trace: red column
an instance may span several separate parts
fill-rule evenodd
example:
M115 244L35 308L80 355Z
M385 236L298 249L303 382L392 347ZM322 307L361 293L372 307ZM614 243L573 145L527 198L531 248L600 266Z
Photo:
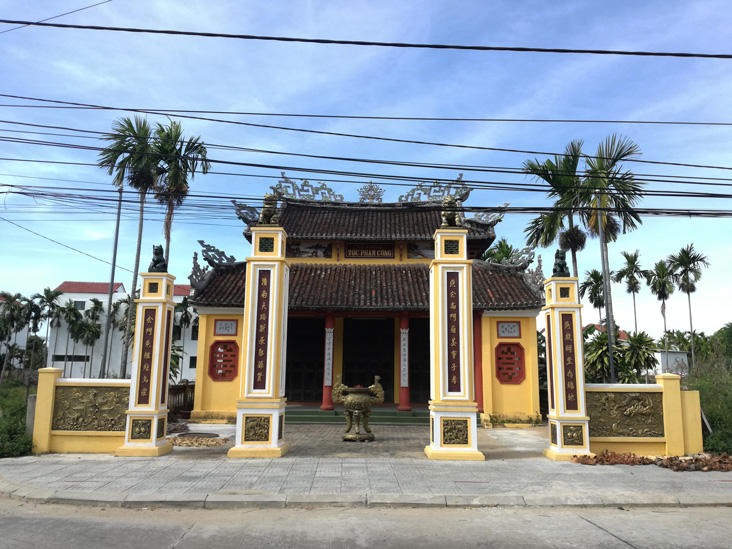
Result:
M323 393L321 410L334 410L334 405L332 399L333 367L334 324L335 325L333 313L329 313L326 317L325 326L325 334L324 372Z
M474 374L475 398L479 412L484 412L483 399L483 382L482 359L482 332L481 328L482 316L481 312L474 312L473 327L474 357Z
M399 403L397 409L399 411L411 411L409 388L409 367L408 356L409 340L408 336L409 326L409 318L403 315L400 319L400 374Z

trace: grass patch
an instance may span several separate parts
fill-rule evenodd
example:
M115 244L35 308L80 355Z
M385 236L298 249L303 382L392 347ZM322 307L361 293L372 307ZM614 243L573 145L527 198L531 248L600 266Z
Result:
M691 372L688 379L689 389L698 390L700 394L701 406L712 428L712 433L704 433L704 450L711 453L725 453L732 454L732 372L723 366L709 363L699 363Z
M5 380L0 395L0 458L22 456L30 453L32 449L32 438L25 430L26 411L25 388L21 385L11 380Z

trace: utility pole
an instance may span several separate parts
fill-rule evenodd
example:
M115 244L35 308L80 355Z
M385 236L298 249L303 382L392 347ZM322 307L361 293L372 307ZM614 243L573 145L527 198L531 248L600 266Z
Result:
M107 312L105 325L103 349L99 377L100 379L105 378L107 369L107 354L109 341L112 312L112 301L114 286L118 242L121 213L122 200L123 196L123 187L118 188L119 194L114 240L111 273L108 295Z

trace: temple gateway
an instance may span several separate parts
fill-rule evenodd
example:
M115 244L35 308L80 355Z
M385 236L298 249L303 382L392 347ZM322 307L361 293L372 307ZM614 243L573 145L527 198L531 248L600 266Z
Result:
M339 376L346 385L369 387L378 374L386 400L402 412L442 399L430 392L432 371L430 353L443 353L447 361L445 396L460 395L464 402L471 402L484 424L497 418L506 423L532 423L540 420L536 319L544 303L541 267L529 271L530 256L515 257L505 264L490 263L476 259L492 245L500 214L466 217L463 206L469 192L448 189L441 197L396 202L324 200L278 195L269 198L261 215L238 206L239 217L247 223L244 235L253 246L254 257L241 262L204 243L203 257L210 266L202 270L195 257L190 300L199 313L199 339L195 405L190 420L204 422L235 421L247 363L243 353L264 355L265 342L273 337L271 320L261 299L247 307L247 278L257 267L257 261L269 258L283 241L282 264L288 266L282 299L287 301L283 357L284 387L280 387L287 404L318 404L322 410L333 410L332 388ZM264 361L255 360L252 383L256 386L268 376ZM274 280L261 277L253 291L266 296ZM443 261L454 261L457 268L442 275L431 274ZM442 298L437 290L441 280L463 293L459 296L447 287ZM444 322L433 317L444 304ZM278 271L266 270L268 278L276 276ZM436 339L444 340L445 349L439 348ZM257 327L257 317L268 322ZM437 336L444 328L446 338Z

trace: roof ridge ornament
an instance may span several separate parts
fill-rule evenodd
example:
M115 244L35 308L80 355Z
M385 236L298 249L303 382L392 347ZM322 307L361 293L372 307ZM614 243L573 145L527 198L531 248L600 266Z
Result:
M281 172L283 179L279 181L277 185L270 187L276 195L283 197L305 200L322 201L341 202L345 201L343 195L337 194L333 189L322 182L318 184L314 184L305 179L302 180L302 184L298 185L297 183L286 176L285 172Z
M475 213L473 217L468 219L474 219L493 226L502 221L509 205L508 201L501 206L491 209L491 211L483 211Z
M409 202L440 201L450 196L461 202L466 201L470 193L471 189L462 180L463 175L461 172L455 181L445 185L441 184L436 180L433 184L420 183L405 194L399 197L398 202Z
M197 291L202 289L206 284L208 276L211 272L208 267L202 268L198 261L198 253L194 251L193 258L193 265L191 274L188 277L192 287L191 296L195 295Z
M207 244L202 240L198 240L198 242L201 246L203 259L212 267L223 264L230 264L236 262L236 257L227 255L227 254L211 245Z
M375 184L372 181L358 189L358 193L360 197L359 203L382 203L385 190L380 187L379 185Z

